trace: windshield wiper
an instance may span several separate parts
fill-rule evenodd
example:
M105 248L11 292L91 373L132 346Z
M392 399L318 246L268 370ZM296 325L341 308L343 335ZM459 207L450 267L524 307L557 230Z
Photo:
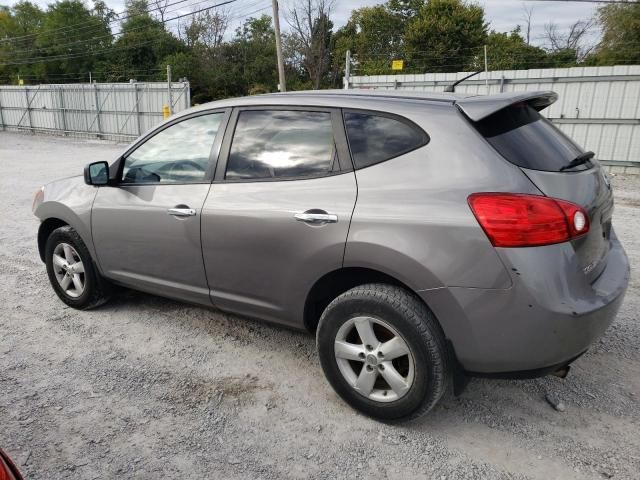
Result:
M579 155L574 159L566 165L559 169L560 172L582 165L586 163L596 155L593 151L588 151Z

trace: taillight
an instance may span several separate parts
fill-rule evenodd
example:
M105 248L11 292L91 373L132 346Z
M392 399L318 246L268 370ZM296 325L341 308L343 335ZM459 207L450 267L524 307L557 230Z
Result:
M589 220L587 212L580 206L566 201L542 196L523 194L497 193L476 193L468 196L468 202L475 216L491 242L495 247L526 247L547 245L565 242L585 234L589 231Z

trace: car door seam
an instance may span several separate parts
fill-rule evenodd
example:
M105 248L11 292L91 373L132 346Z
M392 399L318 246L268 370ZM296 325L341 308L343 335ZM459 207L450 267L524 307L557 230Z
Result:
M344 268L344 264L345 262L347 245L349 240L350 229L358 199L358 183L355 169L352 171L356 189L356 194L353 206L351 212L347 229L347 232L343 248L343 252L341 264L341 268Z

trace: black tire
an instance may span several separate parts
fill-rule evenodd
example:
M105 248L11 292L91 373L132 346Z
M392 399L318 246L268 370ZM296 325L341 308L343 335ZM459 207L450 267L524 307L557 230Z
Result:
M425 305L413 294L400 287L383 284L369 284L356 287L342 294L332 301L321 316L317 331L316 339L321 365L328 380L339 396L354 408L372 417L383 420L413 419L425 414L440 400L450 383L451 375L450 362L443 332L435 317ZM349 384L339 369L334 350L334 344L341 326L351 319L358 316L367 316L383 320L395 329L406 343L414 360L413 382L404 396L390 402L375 401L362 395Z
M85 310L97 307L109 300L111 293L111 286L98 272L90 254L86 246L76 231L71 226L64 226L53 231L47 239L45 249L45 259L48 276L51 284L58 297L66 304L77 309ZM56 277L53 262L53 255L56 248L61 243L69 244L75 249L84 267L84 290L78 297L72 297L66 293Z

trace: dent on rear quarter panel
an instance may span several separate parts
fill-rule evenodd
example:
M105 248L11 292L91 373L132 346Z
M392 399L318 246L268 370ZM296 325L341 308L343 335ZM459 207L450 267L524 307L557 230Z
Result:
M68 224L76 230L88 248L95 261L96 257L91 234L91 207L97 191L96 187L86 185L82 176L59 180L45 185L43 202L37 207L34 213L41 221L51 218L58 218Z
M520 170L502 159L471 127L453 105L437 105L427 102L403 103L393 112L411 119L426 130L431 139L427 145L405 155L357 171L358 194L345 253L345 265L375 268L398 278L416 291L447 286L504 289L511 287L511 279L502 262L473 215L467 203L468 195L475 192L496 191L540 193Z

